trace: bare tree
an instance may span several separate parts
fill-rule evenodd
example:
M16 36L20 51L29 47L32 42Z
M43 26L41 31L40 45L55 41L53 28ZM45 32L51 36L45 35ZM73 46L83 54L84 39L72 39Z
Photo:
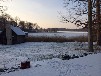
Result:
M20 21L18 26L23 30L25 29L25 21Z
M26 22L26 29L31 30L33 29L33 23L29 22Z
M92 23L93 19L92 16L95 12L95 11L94 7L95 9L94 5L95 7L94 3L95 5L95 0L64 0L64 2L67 12L68 10L68 15L65 15L65 16L60 13L61 17L63 22L70 22L76 24L77 26L81 26L84 27L81 25L88 26L88 45L89 51L92 51L93 53L93 44L92 29ZM70 5L71 3L72 5L73 6ZM87 17L88 14L88 19Z
M4 2L8 0L0 0L0 13L2 14L7 10L7 6L5 6L1 5L1 2Z
M88 0L88 47L90 52L91 52L95 51L93 49L93 42L92 29L92 1L90 0Z
M20 22L20 18L16 16L14 19L14 22L15 20L17 27L19 22Z
M100 39L101 35L100 30L101 30L101 26L100 21L101 21L100 16L100 11L101 7L100 9L100 3L101 1L100 0L96 0L96 18L98 30L97 28L97 44L101 46L101 40Z

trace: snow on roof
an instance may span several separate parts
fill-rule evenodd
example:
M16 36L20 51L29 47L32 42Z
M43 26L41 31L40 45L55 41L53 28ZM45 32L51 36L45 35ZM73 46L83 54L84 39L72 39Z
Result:
M18 27L11 26L11 29L18 35L25 35L25 33Z

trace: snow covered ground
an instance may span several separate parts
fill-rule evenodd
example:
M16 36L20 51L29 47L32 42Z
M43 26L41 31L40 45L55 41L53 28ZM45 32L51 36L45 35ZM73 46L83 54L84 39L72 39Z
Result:
M70 31L66 31L62 32L64 31L60 31L56 33L28 33L28 36L33 36L38 37L42 36L49 37L67 37L65 38L70 37L83 36L87 36L88 33L86 32L76 32Z
M36 62L32 61L31 64L31 68L23 70L19 70L17 71L4 74L0 75L3 76L101 76L101 53L96 54L91 55L81 58L74 59L68 60L63 60L56 58L55 58L48 60L38 61Z
M37 61L45 59L49 59L55 57L59 57L60 55L69 54L69 55L73 55L73 53L79 55L80 55L85 51L81 50L75 50L78 46L78 48L82 48L83 46L87 47L87 44L86 43L82 44L78 42L70 42L62 43L58 43L50 42L52 43L42 42L26 42L28 43L24 43L15 45L0 45L0 66L4 66L4 64L7 68L9 66L10 68L13 64L14 67L15 63L20 62L23 60L31 59L29 60L33 61Z
M87 51L87 47L88 45L85 41L84 43L78 42L65 42L61 43L57 42L58 43L52 42L28 42L26 43L19 44L13 45L0 45L0 76L101 76L101 58L101 53L89 55L85 57L81 57L73 59L67 60L62 60L62 55L69 54L67 55L73 56L74 53L77 56L82 56L84 52L85 53L89 53ZM29 33L29 36L48 36L52 37L57 36L68 37L83 36L87 36L87 32L67 32L63 33ZM31 68L22 70L19 67L22 61L28 61L26 60L31 61ZM101 50L101 47L97 47L100 48ZM99 52L99 49L98 50Z
M82 57L74 59L66 60L62 60L61 57L62 55L67 54L72 56L74 54L79 56L83 55L84 52L87 52L83 49L87 49L87 43L73 42L56 43L52 42L51 43L45 42L28 42L26 43L19 44L13 45L0 45L0 71L4 71L2 69L8 69L4 72L0 72L0 76L33 76L31 75L38 76L82 76L80 75L85 76L101 76L101 58L100 60L101 56L100 52L99 54L96 54L90 55L86 57ZM31 68L24 70L18 69L19 65L22 61L27 61L25 60L30 60L31 62ZM15 70L11 68L13 68L18 68Z

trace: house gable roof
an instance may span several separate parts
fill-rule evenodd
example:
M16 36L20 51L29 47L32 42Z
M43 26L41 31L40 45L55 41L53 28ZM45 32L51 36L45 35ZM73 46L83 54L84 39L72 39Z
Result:
M25 33L18 27L11 26L11 29L18 35L25 35Z

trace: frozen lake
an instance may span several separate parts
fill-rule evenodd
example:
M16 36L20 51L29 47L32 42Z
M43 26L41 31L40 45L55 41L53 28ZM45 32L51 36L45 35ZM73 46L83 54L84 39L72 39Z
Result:
M33 36L37 37L35 36L39 37L43 36L48 37L67 37L65 38L70 37L83 36L87 36L88 32L80 32L68 31L59 31L56 33L28 33L28 36Z

